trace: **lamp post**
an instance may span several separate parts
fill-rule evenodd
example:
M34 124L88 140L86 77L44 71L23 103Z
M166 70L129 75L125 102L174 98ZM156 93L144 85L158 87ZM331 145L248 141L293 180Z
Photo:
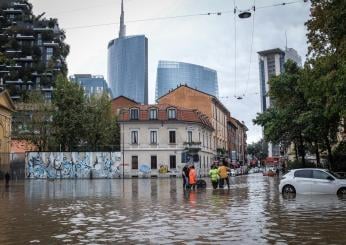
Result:
M124 171L125 165L124 161L125 151L124 146L125 148L124 139L124 109L122 112L123 121L122 124L122 166L123 164L122 169L122 176L124 182Z

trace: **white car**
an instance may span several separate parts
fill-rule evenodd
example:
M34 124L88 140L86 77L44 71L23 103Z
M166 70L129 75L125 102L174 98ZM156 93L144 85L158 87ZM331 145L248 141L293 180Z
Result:
M236 175L236 170L235 169L231 169L229 173L229 176L236 176L237 174Z
M290 172L283 176L280 182L279 189L281 193L286 193L309 194L331 194L346 195L346 179L342 179L336 174L328 170L324 169L308 168L300 169L291 170Z

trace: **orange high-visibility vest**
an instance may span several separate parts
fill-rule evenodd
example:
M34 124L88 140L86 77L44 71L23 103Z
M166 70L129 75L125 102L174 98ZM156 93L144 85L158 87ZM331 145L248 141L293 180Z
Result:
M195 169L190 169L189 174L189 184L196 184L197 180L197 177Z

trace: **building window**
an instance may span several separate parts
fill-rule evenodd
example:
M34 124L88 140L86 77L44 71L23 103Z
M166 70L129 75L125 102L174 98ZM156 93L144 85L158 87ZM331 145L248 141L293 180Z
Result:
M152 120L157 120L158 119L157 114L158 114L157 109L150 109L149 119Z
M171 144L175 144L176 142L176 132L174 131L169 131L169 143Z
M131 144L138 144L138 131L131 131Z
M151 169L157 169L157 156L151 156Z
M131 109L130 112L130 116L131 120L138 120L139 118L139 109Z
M170 169L176 169L176 156L175 155L171 155L170 158Z
M176 109L168 109L168 119L176 119Z
M138 156L132 156L132 169L138 169Z
M191 143L192 143L192 131L188 131L188 142Z
M38 34L38 36L37 45L40 46L42 45L42 34Z
M53 48L49 47L47 48L46 49L46 59L47 61L51 59L53 55Z
M150 131L150 144L157 144L157 131Z

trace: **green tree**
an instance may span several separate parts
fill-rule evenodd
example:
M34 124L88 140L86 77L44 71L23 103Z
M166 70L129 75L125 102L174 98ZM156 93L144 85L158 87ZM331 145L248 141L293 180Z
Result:
M267 159L268 153L268 145L262 138L260 141L252 143L247 146L247 153L252 156L253 160L255 158L261 161L262 162L266 157Z
M84 139L90 149L95 151L98 150L114 150L119 149L119 131L116 119L111 110L111 103L108 94L104 93L105 94L92 96L88 100L86 105L87 119L84 125L87 133Z
M287 147L292 141L297 147L299 154L302 158L303 166L305 163L305 154L306 156L305 144L306 138L303 131L307 122L300 117L308 109L304 94L299 88L300 81L302 71L297 65L297 64L289 60L285 65L285 72L276 77L272 77L269 81L269 94L271 101L271 107L263 113L257 115L257 116L253 123L260 125L264 128L264 137L267 142L286 144Z
M311 0L311 18L306 23L308 30L307 36L309 45L309 53L310 57L314 58L332 55L337 55L341 60L345 61L346 43L346 2L343 0Z
M321 139L323 139L321 143L323 150L327 150L330 167L334 162L332 154L332 147L336 142L336 134L342 120L346 115L346 2L342 0L311 0L311 18L306 24L308 30L309 58L306 66L305 81L305 88L306 96L309 97L309 106L312 108L310 117L316 118L319 122L315 130L319 134Z
M65 151L71 151L78 148L82 143L86 133L85 126L84 126L87 121L87 114L86 110L84 93L82 88L76 83L72 82L68 80L62 76L58 76L56 83L56 88L53 94L53 102L55 109L53 115L53 120L54 134L57 144Z
M28 129L26 133L24 134L24 138L29 141L36 145L39 151L48 151L52 145L53 141L51 133L52 127L52 122L53 108L51 103L46 103L42 95L39 91L32 91L28 94L28 98L25 102L25 106L31 109L26 112L30 112L30 118L27 117L27 125Z

